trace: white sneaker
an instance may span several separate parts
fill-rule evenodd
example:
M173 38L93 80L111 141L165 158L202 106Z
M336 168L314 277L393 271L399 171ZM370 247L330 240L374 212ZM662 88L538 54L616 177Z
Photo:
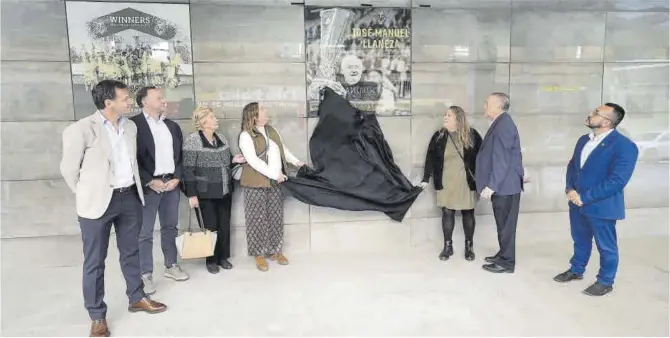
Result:
M147 295L151 295L155 293L156 289L153 282L153 278L151 274L146 274L141 277L144 284L144 293Z
M189 277L181 268L178 264L174 264L171 268L166 268L164 275L165 277L170 278L176 281L185 281L189 279Z

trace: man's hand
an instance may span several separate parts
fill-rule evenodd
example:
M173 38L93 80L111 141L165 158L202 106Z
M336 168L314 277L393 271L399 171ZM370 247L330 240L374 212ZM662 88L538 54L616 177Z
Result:
M483 199L490 200L492 195L494 194L494 191L489 188L490 187L485 187L480 195L481 198Z
M523 183L530 183L531 181L530 177L526 176L523 178Z
M296 163L296 167L301 168L303 166L305 166L305 163L301 161L299 161Z
M421 189L425 189L428 185L428 182L421 182L419 185L419 186Z
M238 164L245 163L246 161L243 155L241 154L237 154L233 156L232 162Z
M576 205L580 207L583 206L583 203L579 194L574 190L569 190L567 194L566 194L569 201Z
M164 190L165 192L166 184L166 183L159 179L155 179L153 180L152 180L149 186L151 189L157 193L162 193Z
M165 187L164 191L171 191L175 189L178 185L180 181L179 179L173 178L165 183Z

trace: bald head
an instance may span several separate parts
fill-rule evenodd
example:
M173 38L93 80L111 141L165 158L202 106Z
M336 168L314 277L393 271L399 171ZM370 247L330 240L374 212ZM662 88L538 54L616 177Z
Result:
M490 95L485 102L484 108L486 117L492 120L496 118L503 113L508 111L510 107L510 100L508 95L504 93L497 92Z

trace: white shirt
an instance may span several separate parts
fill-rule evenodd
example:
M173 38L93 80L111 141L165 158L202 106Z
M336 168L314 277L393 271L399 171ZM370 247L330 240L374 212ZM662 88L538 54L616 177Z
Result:
M175 170L173 140L171 133L168 127L164 122L165 116L162 114L158 120L145 113L143 113L149 126L154 140L155 156L155 169L153 175L155 176L167 174L173 174Z
M124 136L124 126L127 120L123 117L119 119L119 128L118 132L111 122L107 120L101 112L99 115L102 120L111 144L113 156L114 188L122 188L131 186L135 184L132 165L132 161L128 151Z
M614 130L612 129L607 131L596 136L593 132L588 135L590 139L584 146L581 153L580 164L581 169L590 155L595 149L602 141L606 137Z
M282 168L281 154L278 145L273 141L268 138L265 127L257 127L257 129L263 136L269 145L267 155L267 163L257 156L253 140L249 132L243 131L240 136L239 147L248 164L255 170L267 177L274 180L278 180L282 174L281 168ZM300 162L288 149L284 144L283 149L286 161L296 166Z

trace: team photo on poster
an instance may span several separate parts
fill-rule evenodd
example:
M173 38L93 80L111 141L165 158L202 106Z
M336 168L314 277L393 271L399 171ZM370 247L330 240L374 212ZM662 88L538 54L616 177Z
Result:
M361 111L384 116L403 115L411 115L411 10L402 8L331 8L306 6L305 11L306 67L308 109L309 116L316 116L319 104L320 84L331 81L336 82L343 87L348 101Z
M188 114L193 106L193 76L190 21L188 5L168 4L109 3L101 2L67 2L68 30L76 117L86 116L95 109L91 103L90 91L95 84L104 79L114 79L124 82L132 92L144 86L157 86L163 89L168 100L168 112L175 114L183 110L181 115Z

